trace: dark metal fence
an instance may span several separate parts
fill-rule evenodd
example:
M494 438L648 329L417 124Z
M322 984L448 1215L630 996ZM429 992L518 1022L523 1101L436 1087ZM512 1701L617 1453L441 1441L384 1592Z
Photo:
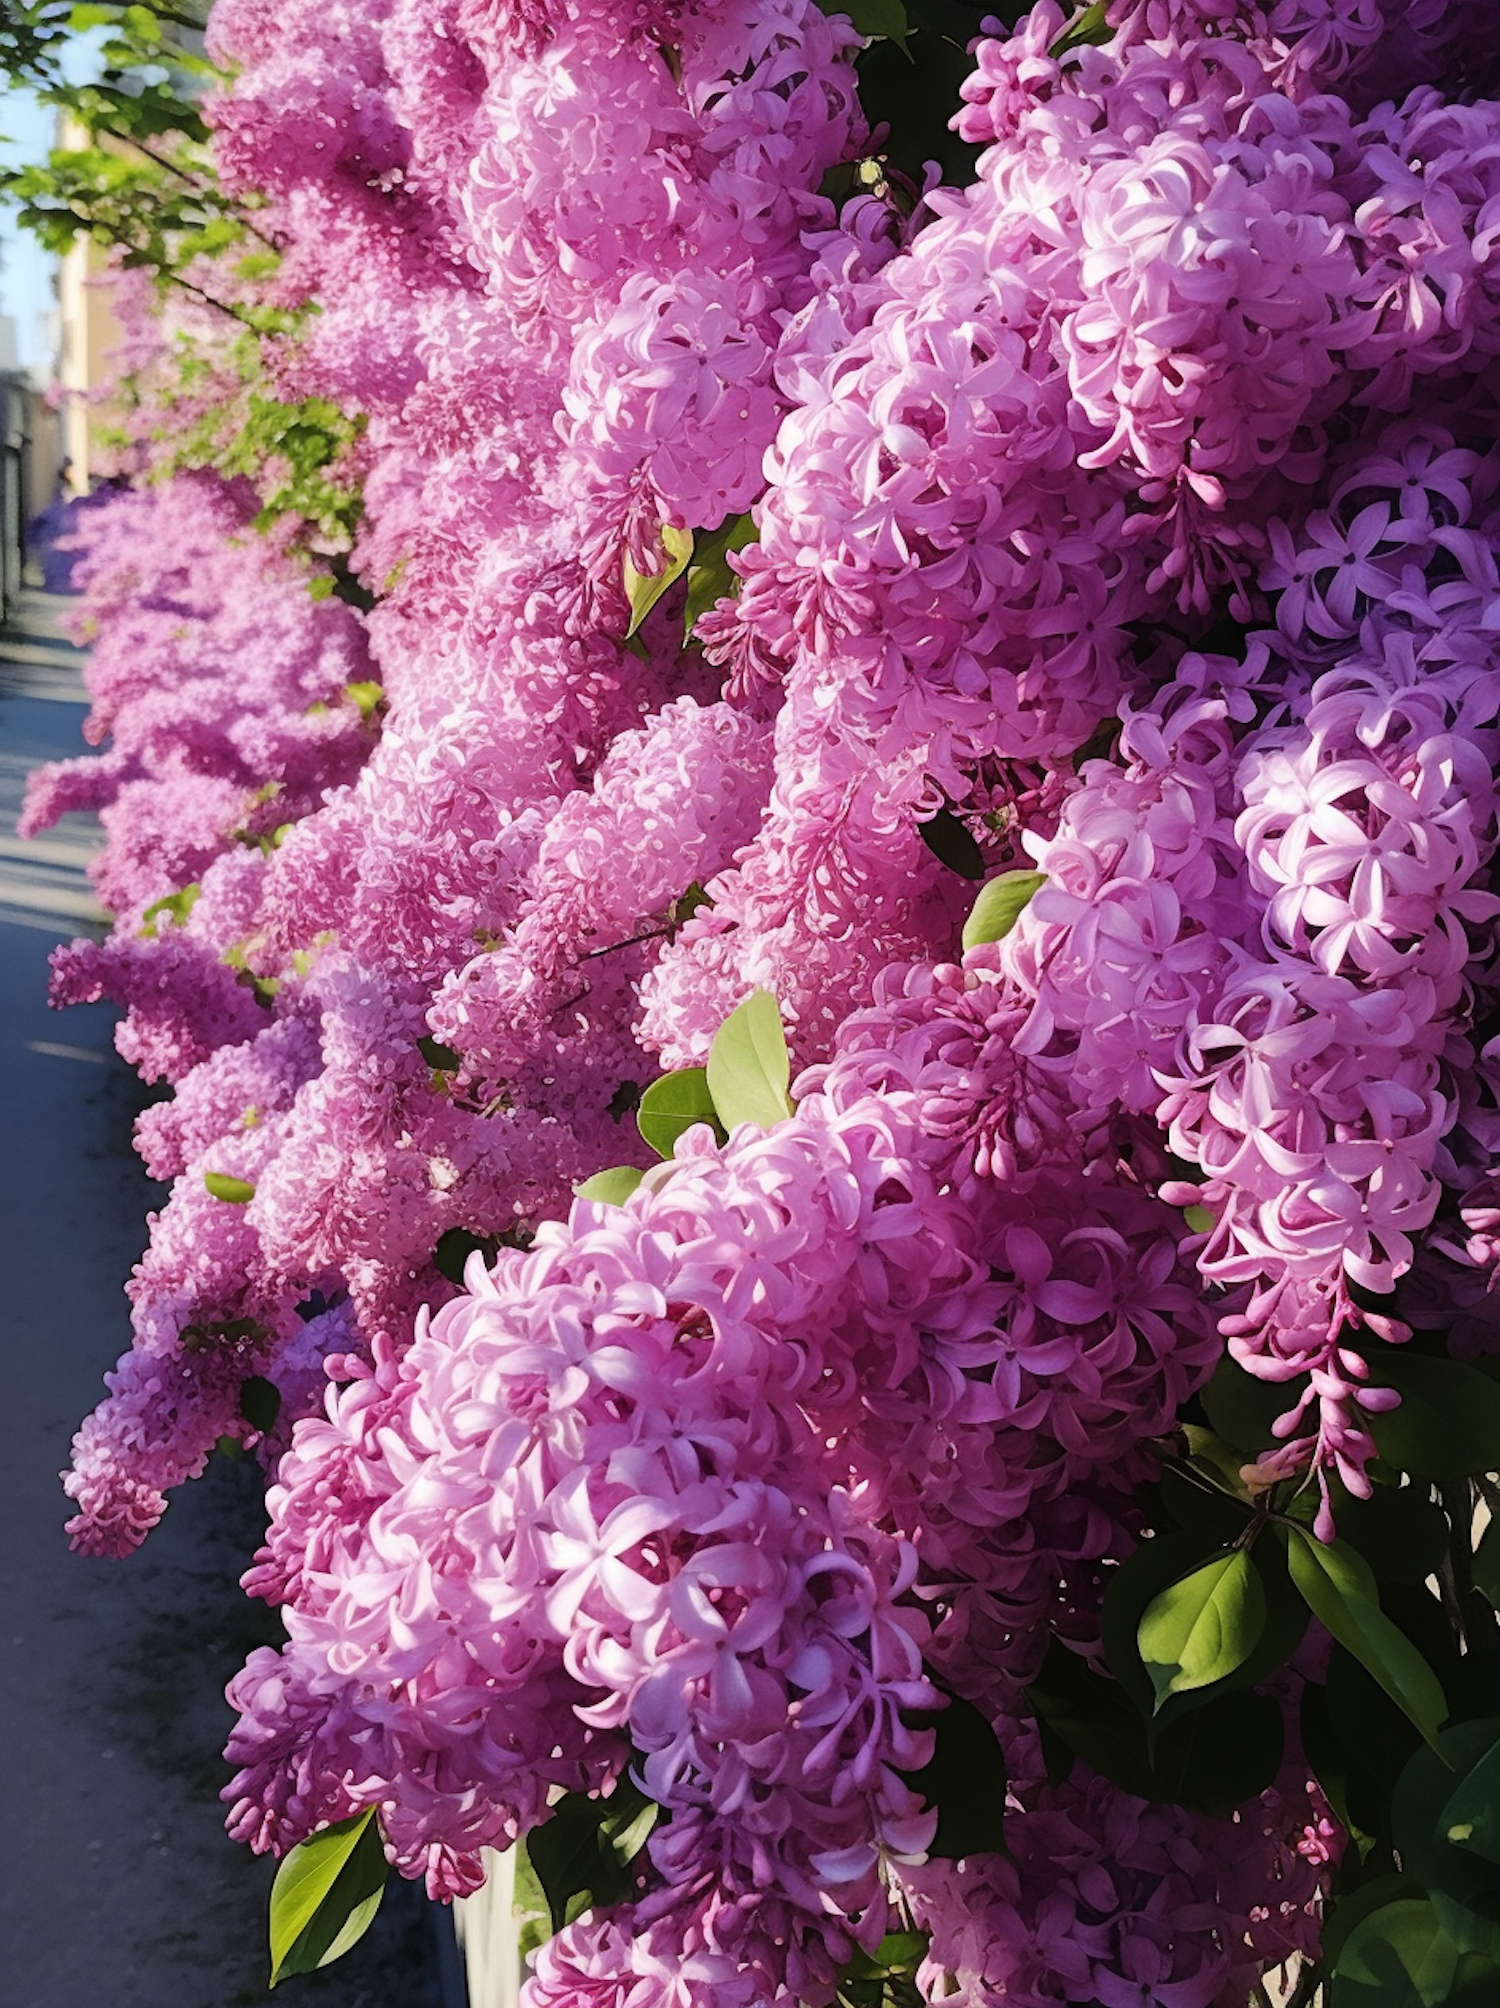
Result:
M0 372L0 620L10 621L15 611L23 584L27 527L34 503L29 491L32 391L23 376Z

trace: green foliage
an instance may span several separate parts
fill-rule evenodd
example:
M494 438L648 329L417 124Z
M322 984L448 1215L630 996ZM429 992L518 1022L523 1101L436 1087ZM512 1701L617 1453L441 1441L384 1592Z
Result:
M637 1113L637 1125L643 1139L662 1159L671 1158L678 1138L697 1123L707 1122L713 1125L722 1137L723 1132L716 1120L714 1100L709 1090L706 1069L688 1068L662 1076L644 1091Z
M747 1121L770 1129L793 1112L789 1095L790 1059L775 997L769 991L757 989L727 1018L712 1041L706 1071L706 1086L715 1112L726 1132Z
M1485 1947L1500 1952L1500 1869L1493 1851L1500 1818L1500 1719L1493 1716L1444 1729L1434 1749L1418 1748L1401 1772L1392 1798L1391 1831L1403 1867L1429 1894L1445 1933L1461 1951Z
M644 1174L637 1167L621 1166L607 1169L595 1174L574 1188L578 1197L613 1205L622 1205L639 1185Z
M962 946L965 951L979 945L1001 940L1012 930L1021 913L1046 880L1044 874L1027 870L1014 870L1001 873L986 883L978 895L962 933Z
M320 398L287 403L271 393L262 342L294 340L307 313L264 298L262 282L276 272L281 254L259 228L257 199L227 197L217 181L196 96L221 74L182 35L201 26L208 9L196 1L61 6L57 0L12 0L0 25L0 64L6 83L23 86L70 117L78 138L38 160L0 170L0 196L48 249L61 254L82 235L115 252L123 266L150 271L161 288L185 292L224 317L207 343L184 334L153 372L149 391L126 382L126 403L149 401L169 416L152 430L157 475L204 468L254 483L262 504L256 527L266 529L299 519L294 544L342 552L352 546L362 507L351 454L365 421ZM62 54L77 32L102 29L102 75L87 84L68 80ZM360 595L341 577L328 574L327 590L359 603ZM225 371L240 390L226 394Z
M1273 1443L1272 1425L1291 1403L1283 1386L1254 1378L1226 1355L1199 1399L1215 1431L1225 1441L1245 1453L1244 1462L1250 1462Z
M240 1412L251 1427L263 1433L269 1432L275 1425L281 1409L281 1392L272 1381L258 1375L252 1375L241 1385L239 1400Z
M1052 45L1049 53L1055 58L1062 58L1079 47L1102 44L1110 39L1114 32L1107 20L1109 0L1091 0L1074 17Z
M949 0L906 0L899 12L905 16L904 32L895 26L897 10L875 0L876 14L865 15L866 0L846 0L842 7L825 0L826 12L849 12L859 28L875 37L857 59L861 104L877 138L875 147L881 161L904 180L911 196L922 187L927 162L936 161L948 186L962 187L974 179L980 150L949 130L963 81L973 68L967 50L985 16Z
M626 639L634 637L650 611L687 568L695 550L693 532L665 524L661 530L660 545L661 569L651 573L638 572L627 556L623 561L623 582L630 610Z
M1450 1535L1448 1521L1431 1499L1427 1485L1415 1484L1402 1487L1377 1486L1371 1499L1341 1498L1336 1511L1340 1537L1363 1556L1377 1582L1422 1582L1440 1569L1447 1552Z
M1275 1777L1284 1750L1280 1709L1268 1697L1244 1691L1214 1691L1213 1698L1192 1696L1198 1706L1151 1732L1144 1715L1120 1682L1090 1669L1084 1661L1055 1639L1039 1674L1027 1691L1033 1709L1067 1754L1068 1765L1076 1757L1128 1792L1151 1801L1180 1804L1223 1817L1267 1787Z
M1249 1552L1239 1547L1199 1566L1158 1593L1148 1605L1137 1627L1138 1649L1153 1687L1155 1714L1173 1695L1211 1686L1228 1678L1245 1664L1264 1633L1267 1613L1264 1590Z
M362 1813L329 1827L293 1849L280 1865L271 1894L269 1925L272 1987L287 1977L313 1971L336 1960L365 1933L378 1910L387 1878L387 1867L373 1807Z
M927 1933L918 1931L900 1931L887 1934L871 1954L856 1950L836 1982L836 2000L845 2008L921 2008L922 1997L916 1985L915 1974L927 1952L929 1941Z
M207 1170L203 1175L204 1185L211 1196L227 1204L247 1204L255 1195L255 1184L230 1175Z
M138 931L140 938L155 939L162 925L183 926L201 892L201 887L196 881L175 892L153 902L145 909L142 926Z
M466 1228L448 1229L438 1240L433 1255L434 1265L445 1278L457 1285L462 1285L464 1270L471 1256L478 1253L487 1265L493 1263L501 1245L497 1239L476 1234Z
M939 810L936 814L917 823L918 833L927 847L941 862L965 879L978 880L986 873L984 859L977 842L965 824L948 810Z
M690 642L698 622L721 599L736 594L740 581L728 564L728 555L757 540L758 532L751 515L743 514L731 518L714 531L696 533L687 574L688 587L685 614L684 639Z
M262 378L261 340L249 332L235 341L229 353L241 389L228 399L216 385L205 401L203 378L216 360L202 355L186 337L180 338L172 355L179 377L166 391L154 385L155 399L171 413L176 406L189 413L182 424L158 425L155 436L164 449L159 465L163 473L207 468L229 479L246 478L255 486L262 504L254 526L264 532L289 515L303 519L321 547L347 550L352 543L363 510L360 490L351 470L353 451L366 426L362 415L350 415L326 399L311 397L290 404L273 395ZM339 580L325 573L319 583L319 597L338 590Z
M1288 1529L1288 1558L1292 1578L1311 1610L1333 1637L1367 1669L1416 1726L1425 1740L1435 1746L1437 1730L1449 1711L1442 1686L1418 1650L1382 1611L1374 1577L1363 1557L1344 1541L1320 1542L1300 1527Z
M1329 2008L1492 2008L1500 1993L1500 1960L1484 1951L1463 1951L1447 1936L1433 1902L1419 1894L1380 1906L1356 1925L1340 1951L1328 1994Z
M925 1768L907 1775L907 1782L938 1810L938 1827L928 1851L931 1857L959 1860L975 1854L1003 1851L1002 1827L1008 1783L1004 1756L989 1720L971 1703L950 1694L947 1707L933 1719L934 1753Z
M1384 1461L1426 1479L1446 1481L1500 1469L1500 1385L1475 1367L1461 1362L1383 1350L1371 1364L1371 1382L1396 1389L1401 1394L1401 1406L1370 1418L1370 1429Z
M608 1798L572 1793L560 1799L543 1823L530 1831L524 1843L526 1869L544 1900L552 1932L559 1930L590 1908L627 1901L633 1890L632 1866L644 1848L660 1808L643 1794L629 1776L621 1776Z

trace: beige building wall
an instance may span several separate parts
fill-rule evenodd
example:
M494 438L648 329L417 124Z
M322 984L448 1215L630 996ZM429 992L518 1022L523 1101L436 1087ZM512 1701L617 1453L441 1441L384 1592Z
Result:
M107 288L95 283L105 270L105 253L87 237L79 238L61 260L58 268L59 381L66 390L81 394L70 397L63 410L64 450L71 463L69 478L74 493L87 493L99 469L98 435L115 417L109 406L87 399L108 383L111 372L106 358L121 344L122 335L111 308ZM81 129L65 118L59 124L58 143L61 148L85 144Z

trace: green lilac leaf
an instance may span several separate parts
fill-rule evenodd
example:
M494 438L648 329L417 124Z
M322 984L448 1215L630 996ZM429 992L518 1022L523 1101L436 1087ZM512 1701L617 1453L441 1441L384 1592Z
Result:
M730 518L715 531L696 533L687 576L687 593L684 620L684 641L690 640L698 623L719 601L736 593L740 583L739 577L728 564L728 555L757 540L758 532L752 516L747 513Z
M141 938L156 939L162 924L169 924L179 927L185 925L187 918L200 895L201 887L196 881L173 893L155 901L145 908L139 933Z
M901 0L836 0L829 0L827 12L846 15L859 34L868 39L885 37L904 45L909 29L907 11Z
M1337 1502L1336 1517L1339 1535L1365 1558L1378 1582L1421 1582L1438 1570L1448 1549L1449 1525L1440 1509L1430 1498L1425 1484L1400 1487L1378 1485L1368 1501L1351 1497Z
M253 1183L227 1174L210 1171L203 1174L204 1186L211 1196L227 1204L247 1204L254 1196L256 1188Z
M1285 1388L1280 1384L1262 1381L1252 1376L1226 1354L1199 1398L1212 1426L1222 1439L1246 1453L1244 1461L1251 1461L1275 1442L1272 1423L1292 1404Z
M962 933L962 948L967 951L977 946L1001 940L1011 932L1021 913L1046 880L1045 874L1027 870L1016 870L1002 873L988 881L980 891Z
M640 1183L644 1174L639 1168L619 1165L596 1173L574 1188L577 1197L614 1205L623 1205Z
M689 1068L662 1076L645 1090L636 1113L637 1126L645 1142L664 1159L671 1158L678 1138L697 1123L715 1122L715 1103L709 1091L707 1071L702 1068Z
M633 638L656 603L685 571L693 554L694 542L693 532L665 524L660 535L665 564L661 571L651 574L638 573L627 557L623 562L623 582L630 609L630 619L625 639Z
M493 1263L501 1245L496 1238L480 1235L463 1228L453 1228L445 1231L439 1238L433 1253L433 1264L446 1279L458 1285L463 1285L465 1268L471 1256L480 1253L487 1267Z
M239 1403L241 1415L255 1429L264 1434L273 1428L279 1416L282 1400L280 1391L274 1383L262 1376L252 1375L241 1385Z
M624 1902L632 1892L631 1865L660 1811L627 1776L623 1775L608 1798L571 1792L558 1802L545 1821L526 1836L528 1864L545 1900L554 1932L561 1929L588 1908Z
M529 1857L527 1843L524 1839L516 1843L512 1909L518 1953L523 1959L546 1943L552 1934L550 1906Z
M373 1807L326 1829L294 1848L279 1866L271 1894L269 1921L272 1987L288 1976L311 1972L342 1955L366 1932L378 1909L387 1879L387 1866Z
M1452 1837L1452 1826L1468 1827L1468 1818L1454 1819L1455 1800L1461 1815L1493 1785L1492 1757L1500 1743L1500 1718L1492 1717L1457 1724L1440 1732L1438 1752L1420 1746L1401 1769L1392 1797L1391 1832L1404 1869L1424 1886L1450 1939L1462 1950L1500 1949L1500 1873L1492 1860Z
M1467 1850L1488 1862L1500 1866L1500 1738L1496 1740L1455 1788L1440 1816L1439 1827L1450 1844ZM1495 1881L1500 1893L1500 1874Z
M985 861L977 841L964 823L949 811L940 809L936 814L919 822L917 826L918 833L927 848L940 862L966 880L979 880L985 876Z
M932 1757L923 1769L905 1774L909 1785L938 1811L937 1829L928 1851L931 1858L955 1859L1004 1849L1002 1830L1008 1784L1005 1758L990 1722L973 1704L951 1695L946 1708L931 1721L936 1740Z
M789 1094L790 1060L776 999L768 990L757 989L729 1016L713 1039L706 1068L706 1086L713 1108L727 1131L747 1121L769 1129L793 1113Z
M1400 1407L1368 1417L1368 1425L1383 1461L1419 1477L1443 1482L1500 1470L1500 1386L1476 1368L1463 1362L1383 1351L1371 1364L1371 1382L1397 1389L1402 1398Z
M1266 1603L1260 1579L1249 1552L1237 1549L1206 1564L1159 1593L1148 1606L1138 1626L1138 1646L1153 1687L1156 1712L1173 1695L1215 1684L1237 1671L1251 1655L1266 1626Z
M1448 1936L1430 1900L1407 1897L1374 1910L1354 1927L1339 1954L1328 1990L1329 2008L1492 2008L1500 1988L1500 1964L1486 1954L1461 1951Z
M1314 1615L1346 1650L1358 1660L1403 1710L1429 1744L1436 1746L1437 1730L1449 1711L1442 1686L1421 1654L1381 1610L1373 1573L1358 1552L1343 1542L1321 1543L1299 1527L1288 1530L1288 1559L1292 1578Z

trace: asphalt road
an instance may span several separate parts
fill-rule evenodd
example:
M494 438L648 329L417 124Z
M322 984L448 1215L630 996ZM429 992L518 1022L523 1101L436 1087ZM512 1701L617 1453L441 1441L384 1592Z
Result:
M229 1774L219 1754L230 1718L221 1687L251 1647L278 1638L277 1618L236 1588L264 1520L255 1469L217 1459L205 1479L179 1493L143 1549L124 1563L74 1557L60 1532L69 1506L57 1482L73 1430L102 1394L100 1378L130 1339L123 1281L145 1242L144 1213L161 1199L129 1148L130 1123L147 1094L112 1050L112 1011L103 1005L53 1014L44 1001L50 948L100 920L82 869L99 833L84 817L28 846L13 834L25 774L36 762L83 752L81 659L56 630L57 601L32 593L0 653L0 2008L251 2008L266 2001L265 1907L272 1869L224 1836L217 1793ZM366 1941L336 1966L277 1988L276 2008L442 2008L433 1916L417 1889L397 1883Z

